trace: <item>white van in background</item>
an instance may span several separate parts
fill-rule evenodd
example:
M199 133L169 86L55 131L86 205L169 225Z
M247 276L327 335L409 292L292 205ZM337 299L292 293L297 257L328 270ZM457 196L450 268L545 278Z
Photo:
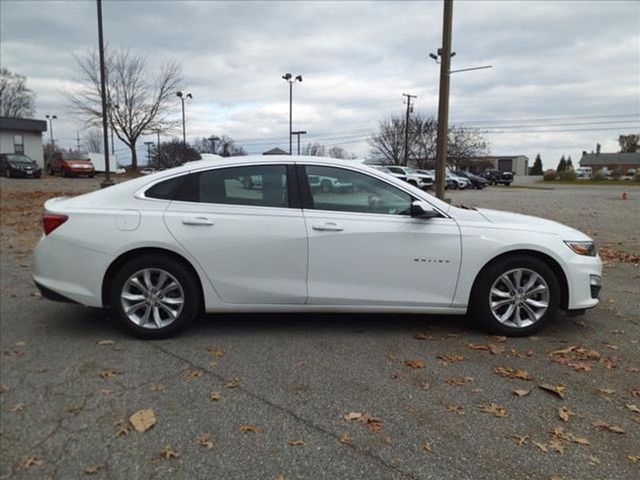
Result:
M575 170L576 172L577 178L590 179L592 176L592 168L590 167L579 167Z

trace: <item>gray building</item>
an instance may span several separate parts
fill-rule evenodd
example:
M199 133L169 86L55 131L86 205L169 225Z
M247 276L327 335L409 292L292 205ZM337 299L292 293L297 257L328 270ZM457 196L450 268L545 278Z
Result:
M38 163L41 168L44 168L42 133L47 131L47 123L43 120L26 119L6 117L0 117L0 153L18 153L26 155Z
M520 175L524 176L528 175L529 160L527 156L523 155L515 155L511 156L507 155L502 155L498 156L490 156L473 159L464 163L469 165L472 171L480 171L490 167L502 171L510 171L514 173L514 175Z

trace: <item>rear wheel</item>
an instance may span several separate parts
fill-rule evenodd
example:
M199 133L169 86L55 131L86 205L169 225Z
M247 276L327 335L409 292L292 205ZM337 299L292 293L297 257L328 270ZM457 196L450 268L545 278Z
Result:
M114 276L110 294L110 304L118 319L130 332L139 337L149 339L167 338L174 335L188 326L198 313L201 304L200 287L197 280L189 269L179 261L162 255L152 254L139 257L127 262Z
M547 264L534 257L526 255L516 255L500 259L481 272L474 285L470 306L472 318L480 322L488 329L493 332L511 336L524 336L536 332L555 316L560 304L560 285L555 274Z

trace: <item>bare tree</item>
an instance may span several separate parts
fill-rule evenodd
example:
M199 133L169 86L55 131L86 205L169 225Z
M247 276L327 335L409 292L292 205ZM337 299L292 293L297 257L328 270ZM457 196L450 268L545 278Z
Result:
M25 76L13 73L5 68L0 68L0 116L19 118L26 118L35 116L35 93L26 86L27 80Z
M383 160L387 163L391 163L397 165L401 165L404 160L405 126L405 119L393 116L388 119L379 122L378 128L378 132L374 134L367 140L372 149L371 153L374 158Z
M241 146L235 143L235 141L230 137L224 135L221 136L216 145L216 153L223 157L240 156L248 155L247 154L246 150Z
M119 139L131 149L132 168L136 169L138 165L136 151L136 144L141 135L153 133L159 129L165 131L169 123L167 117L175 92L179 90L182 82L181 67L175 62L169 62L163 65L155 75L149 72L147 57L127 50L108 50L105 54L105 59L107 80L108 120ZM76 91L67 93L72 112L93 125L98 125L101 121L100 71L98 53L93 49L75 57L81 76L81 87Z
M103 150L103 137L102 132L98 129L89 129L85 135L83 140L84 146L87 150L89 152L101 153Z
M357 156L349 152L342 147L338 146L332 146L328 151L328 156L332 158L345 159L353 159L357 158Z
M151 166L158 169L171 168L178 166L190 161L199 160L201 157L199 152L195 148L188 144L184 146L182 139L173 138L170 142L164 142L157 148L155 150L151 157L150 162Z
M319 143L308 143L302 150L302 155L311 156L320 156L324 157L327 156L327 150L326 146Z
M463 166L468 166L469 160L487 155L490 153L488 141L484 137L479 129L471 127L465 127L453 125L449 129L449 135L447 155L447 159L450 166L454 167L455 170L459 170Z
M640 134L629 134L625 135L620 135L618 140L622 153L633 153L639 150L640 140Z

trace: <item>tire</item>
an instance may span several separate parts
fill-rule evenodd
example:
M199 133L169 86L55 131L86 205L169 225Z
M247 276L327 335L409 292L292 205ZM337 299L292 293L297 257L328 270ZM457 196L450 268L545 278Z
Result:
M184 264L176 259L159 254L146 254L128 261L117 271L113 278L110 294L110 305L113 312L122 325L132 334L142 339L156 339L167 338L176 334L186 328L200 311L201 299L201 288L198 280ZM149 279L152 287L158 287L161 273L166 274L166 279L162 284L165 288L173 283L179 285L166 292L166 295L155 297L157 305L161 304L169 308L155 307L145 300L144 290L137 287L136 283L145 285L145 271L150 272ZM140 305L138 309L130 310L128 316L124 307L130 307ZM177 314L173 320L168 309ZM128 294L129 299L123 298L123 294ZM138 282L130 282L135 277ZM145 323L145 313L148 319Z
M416 181L415 180L411 180L409 181L408 182L408 183L416 187L418 186Z
M482 270L474 283L469 308L472 319L479 323L491 332L509 336L527 336L539 330L555 317L559 308L561 295L560 284L554 272L545 262L532 256L520 254L501 258ZM532 279L531 273L538 276L530 291L540 290L531 294L529 298L523 297L526 292L510 292L510 288L501 279L507 274L517 288L517 271L521 271L520 286L525 288ZM491 303L504 303L493 311L491 307ZM506 321L499 320L497 316L502 316ZM493 291L499 291L500 295L492 294ZM536 302L536 307L528 302ZM512 315L507 315L510 310Z
M330 181L325 179L321 183L321 191L324 193L330 193L333 189Z
M512 184L510 182L506 182L504 185L507 187L508 187Z

